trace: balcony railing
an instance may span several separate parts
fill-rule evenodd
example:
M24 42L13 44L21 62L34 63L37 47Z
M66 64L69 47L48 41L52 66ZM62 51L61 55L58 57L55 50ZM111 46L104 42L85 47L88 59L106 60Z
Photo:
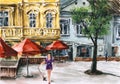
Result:
M8 28L3 27L5 28L0 28L0 37L7 39L19 39L24 37L25 38L31 38L42 39L46 39L44 40L50 39L48 40L52 39L55 40L53 39L58 39L60 36L60 30L58 29L49 28L51 29L44 28L43 29L41 28L24 28L20 27L22 28L18 27L6 27Z

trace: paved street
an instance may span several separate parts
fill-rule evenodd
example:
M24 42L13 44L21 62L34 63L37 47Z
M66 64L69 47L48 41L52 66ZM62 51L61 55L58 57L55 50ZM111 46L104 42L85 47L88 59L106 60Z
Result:
M98 61L98 69L106 73L111 73L108 75L95 75L89 76L91 75L84 74L84 71L90 68L91 64L91 62L74 62L58 63L54 63L54 69L52 75L52 82L53 80L52 84L120 84L120 62L111 61L111 62L100 61L99 63ZM46 81L42 81L42 77L41 77L39 72L38 69L38 65L30 65L29 68L30 74L31 74L35 77L31 78L27 78L23 77L23 74L26 74L26 66L20 68L19 70L18 77L14 80L10 79L12 80L0 80L0 84L47 84L47 82ZM41 68L42 72L44 72L45 75L45 66L44 64Z

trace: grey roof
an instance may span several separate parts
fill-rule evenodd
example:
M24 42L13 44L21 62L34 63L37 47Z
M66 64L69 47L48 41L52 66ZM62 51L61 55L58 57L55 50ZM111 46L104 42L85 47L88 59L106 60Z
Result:
M61 10L66 7L76 2L78 0L60 0L60 6Z
M66 1L70 1L68 0L60 0L61 5L62 4L66 2Z

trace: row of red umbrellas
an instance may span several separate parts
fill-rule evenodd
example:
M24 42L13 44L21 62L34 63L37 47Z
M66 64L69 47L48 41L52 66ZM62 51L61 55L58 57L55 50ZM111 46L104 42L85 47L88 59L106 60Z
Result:
M18 54L22 55L27 56L27 77L31 76L29 75L28 66L28 56L32 56L38 54L46 52L48 50L57 50L68 49L68 46L64 43L63 42L58 40L53 42L53 43L49 45L45 48L44 48L36 43L27 38L25 39L21 42L13 46L13 48L9 47L0 37L0 57L4 57L17 56L17 54Z
M4 57L17 56L17 54L23 55L21 54L28 55L33 55L31 56L38 54L46 52L48 50L57 50L68 49L68 45L67 45L61 41L60 40L54 41L53 42L53 43L49 45L45 48L44 48L36 43L27 38L25 39L21 42L13 46L12 48L9 46L0 38L0 57Z

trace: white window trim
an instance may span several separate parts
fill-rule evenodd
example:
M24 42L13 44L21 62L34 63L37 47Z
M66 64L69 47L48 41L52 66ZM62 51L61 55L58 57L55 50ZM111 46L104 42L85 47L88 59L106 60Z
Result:
M76 36L83 36L83 35L81 32L80 34L80 30L84 28L80 28L80 25L83 26L80 24L76 24L75 27L76 32ZM79 33L77 33L77 25L79 25L79 30L78 28L79 32L78 30Z
M120 31L120 24L119 24L117 25L116 26L116 30L117 28L116 34L116 38L119 38L120 40L120 35L118 33L118 28Z
M70 34L70 23L69 19L63 18L59 19L62 20L67 20L68 22L67 29L67 31L68 29L67 34L62 33L61 36L69 36ZM63 24L62 24L63 27L65 25ZM61 23L59 24L61 25ZM61 29L61 28L60 27L60 29ZM64 28L63 29L64 31ZM62 32L63 32L63 31L62 30Z

